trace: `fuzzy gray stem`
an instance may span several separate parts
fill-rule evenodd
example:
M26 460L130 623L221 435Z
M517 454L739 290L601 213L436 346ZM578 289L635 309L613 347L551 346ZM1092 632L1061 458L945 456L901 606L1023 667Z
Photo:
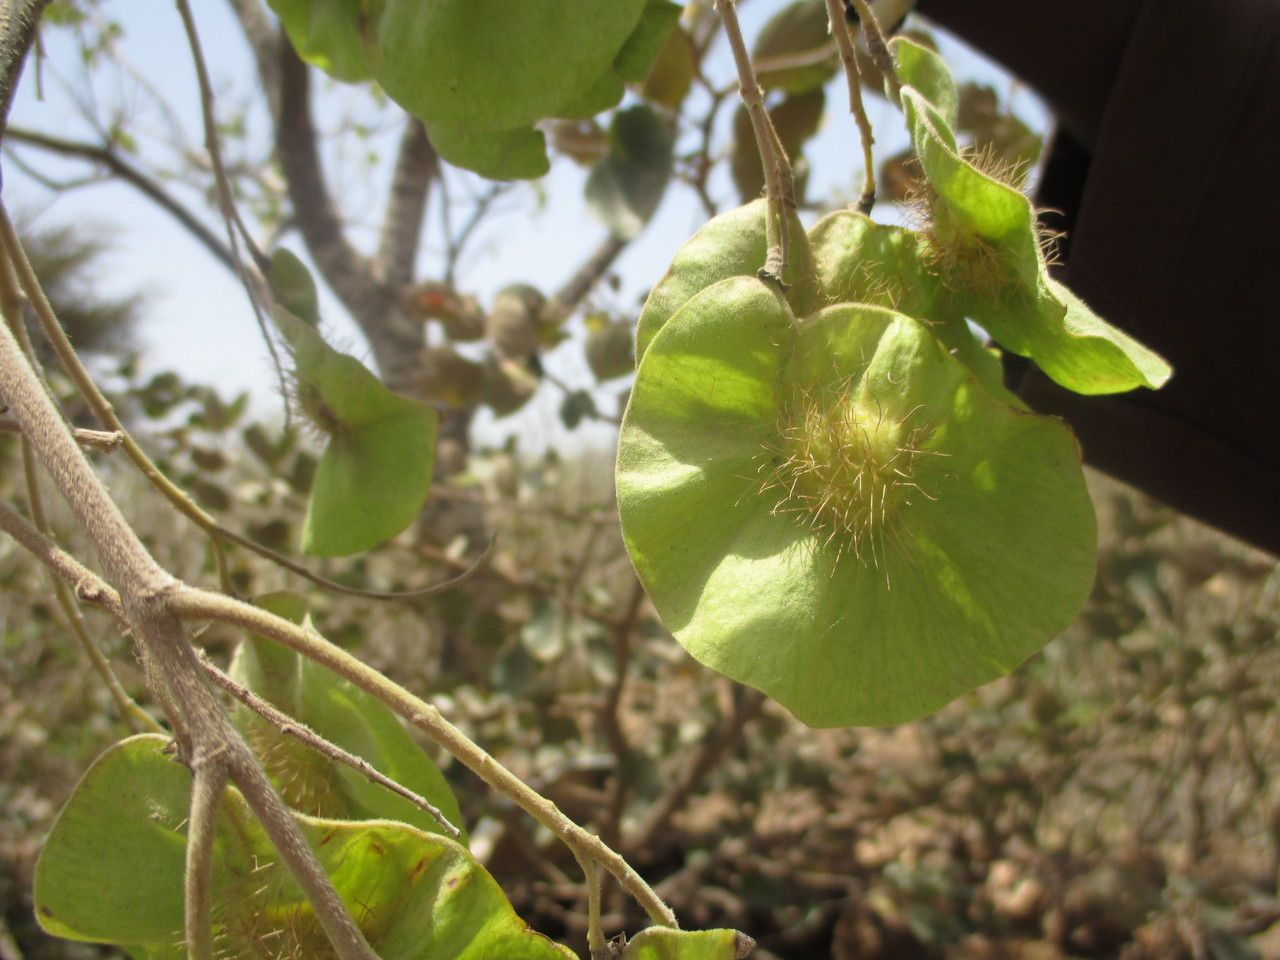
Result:
M185 938L189 960L213 960L212 909L211 885L214 843L218 816L227 779L225 771L216 765L201 765L194 767L187 830L185 885Z

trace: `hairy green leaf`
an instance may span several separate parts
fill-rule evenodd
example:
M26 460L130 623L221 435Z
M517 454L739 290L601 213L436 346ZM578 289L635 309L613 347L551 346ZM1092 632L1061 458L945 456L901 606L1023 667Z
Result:
M330 347L315 329L278 306L272 315L293 351L299 402L312 421L330 437L315 476L303 529L302 550L313 555L347 555L367 550L404 530L420 512L431 479L438 417L433 408L394 393L357 360Z
M1070 623L1093 582L1094 522L1074 438L1059 421L1022 412L998 401L918 322L888 309L840 303L798 323L784 300L756 279L734 278L707 288L684 304L653 339L642 358L620 436L617 483L620 518L633 562L666 626L698 661L768 693L810 725L891 724L919 717L982 683L1008 672Z
M938 273L955 292L967 315L979 323L1005 348L1034 360L1047 375L1068 389L1084 394L1101 394L1162 385L1172 372L1163 359L1093 313L1085 304L1049 277L1039 237L1034 209L1025 195L960 152L950 120L954 115L954 88L940 81L933 55L900 37L893 42L900 64L931 64L930 69L905 70L901 99L909 131L928 184L929 228Z

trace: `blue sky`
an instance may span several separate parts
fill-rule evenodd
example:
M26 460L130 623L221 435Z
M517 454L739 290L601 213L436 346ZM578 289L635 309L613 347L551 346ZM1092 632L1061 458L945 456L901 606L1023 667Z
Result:
M146 370L174 369L191 381L210 383L229 393L249 389L257 415L270 417L279 404L267 355L243 290L182 228L128 186L107 182L58 193L5 162L5 193L8 206L49 224L89 220L106 225L116 236L102 283L103 292L145 290L150 298L141 337ZM10 116L13 124L91 141L97 135L83 117L86 111L109 115L118 108L137 132L147 158L173 163L172 155L154 145L178 132L190 150L201 149L198 88L177 13L172 5L115 0L95 5L96 15L117 20L124 30L117 47L125 65L171 104L172 116L154 109L136 79L123 79L116 69L99 70L87 87L74 41L62 31L46 31L38 97L35 62L29 64ZM582 200L583 169L561 157L543 183L519 188L478 234L457 276L462 287L485 299L508 282L530 282L547 291L559 286L605 235ZM264 154L269 138L264 108L253 100L256 76L251 59L225 2L193 3L224 121L247 105L247 142ZM692 192L674 183L653 221L616 263L621 283L614 302L634 306L661 275L675 250L706 219ZM534 452L550 445L611 444L612 430L597 424L566 435L557 414L561 394L548 386L519 414L496 422L484 415L476 426L479 441L496 444L515 433L523 450ZM369 240L388 172L385 163L369 165L364 154L394 140L392 130L325 156L343 208L357 223L357 243ZM824 126L807 152L813 162L809 196L854 195L860 180L860 157L853 120L836 105L840 87L833 85ZM362 92L323 82L315 116L319 130L330 130L368 109ZM1003 94L1012 89L1009 77L957 43L942 36L943 52L958 76L994 84ZM871 98L868 106L877 134L877 157L890 156L907 143L898 113L880 98ZM576 338L552 351L544 360L562 381L579 388L593 385ZM322 310L328 331L343 348L367 359L367 347L335 301L323 291ZM59 162L28 148L20 156L47 177L69 178L85 174L84 164ZM754 0L741 6L744 29L749 41L765 18L783 6L782 0ZM1044 128L1047 116L1034 97L1022 91L1013 98L1014 109L1033 126ZM422 261L426 278L438 251L439 219L428 221ZM737 201L723 169L711 192L729 208ZM724 45L709 66L718 83L732 80ZM600 406L610 410L626 384L615 381L597 394ZM208 213L199 189L174 187L195 209ZM897 211L882 205L874 215L892 221ZM284 240L297 253L303 249L293 234ZM220 222L209 214L206 221L221 231Z

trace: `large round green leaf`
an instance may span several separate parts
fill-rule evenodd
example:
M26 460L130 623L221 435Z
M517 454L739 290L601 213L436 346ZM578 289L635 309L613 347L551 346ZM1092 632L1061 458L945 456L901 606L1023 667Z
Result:
M676 311L697 293L722 280L734 277L754 277L764 264L767 251L766 224L767 201L759 200L712 218L678 250L666 273L650 293L638 320L636 357L641 357L658 331ZM788 286L786 296L794 311L802 315L816 308L820 303L808 241L799 219L791 215L789 261L784 277Z
M998 401L920 323L888 309L839 304L797 324L783 300L756 279L737 278L710 287L688 301L657 333L641 361L620 437L617 486L622 529L634 563L665 624L695 659L766 692L811 725L888 724L920 717L973 687L1006 673L1070 623L1092 584L1095 526L1074 437L1058 420L1028 414Z
M915 150L928 183L930 229L937 268L967 312L1005 348L1034 360L1049 377L1068 389L1084 394L1101 394L1162 385L1172 372L1162 358L1103 320L1049 276L1040 243L1034 208L1023 193L984 170L960 151L953 128L956 107L954 86L943 82L938 72L944 70L936 56L902 37L893 41L903 82L901 101Z
M167 754L169 740L146 734L116 744L90 767L56 821L36 867L35 914L46 931L68 939L119 944L150 960L182 960L184 832L191 776ZM492 960L570 960L574 954L531 931L516 915L492 877L456 842L389 821L349 822L298 817L301 829L369 942L383 960ZM238 794L231 790L225 800L214 846L213 900L216 944L220 956L326 956L329 952L315 916Z
M393 99L424 121L480 132L509 130L546 117L559 116L561 108L600 82L637 26L645 9L645 0L541 0L535 3L514 3L504 0L379 0L371 18L373 42L369 54L375 76Z
M326 433L330 439L316 471L303 529L302 550L313 555L339 556L362 552L400 533L415 519L424 504L432 473L438 415L427 405L392 392L356 359L331 348L314 328L278 306L272 315L293 351L299 400L314 424Z

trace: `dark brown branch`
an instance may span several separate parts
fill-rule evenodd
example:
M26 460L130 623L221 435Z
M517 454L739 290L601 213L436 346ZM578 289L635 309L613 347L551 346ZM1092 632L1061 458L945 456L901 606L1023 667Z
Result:
M0 4L0 137L3 137L12 100L28 51L37 31L41 15L49 0L3 0Z
M337 297L360 323L371 314L380 314L390 297L375 281L369 263L349 243L325 182L311 112L309 68L295 53L287 38L281 35L278 44L278 60L280 80L280 113L276 128L276 149L285 178L297 225L314 262Z
M546 310L561 317L566 317L574 311L601 279L628 244L627 240L611 235L604 239L596 250L571 278L556 292L547 304Z
M226 268L235 272L235 262L228 247L206 226L160 185L117 154L110 147L69 140L19 127L10 127L6 133L10 143L19 143L62 155L83 159L102 167L114 176L138 190L172 216Z
M425 126L416 118L408 118L402 136L383 223L375 268L382 282L394 288L405 287L412 283L430 188L439 173L439 159L427 136Z

